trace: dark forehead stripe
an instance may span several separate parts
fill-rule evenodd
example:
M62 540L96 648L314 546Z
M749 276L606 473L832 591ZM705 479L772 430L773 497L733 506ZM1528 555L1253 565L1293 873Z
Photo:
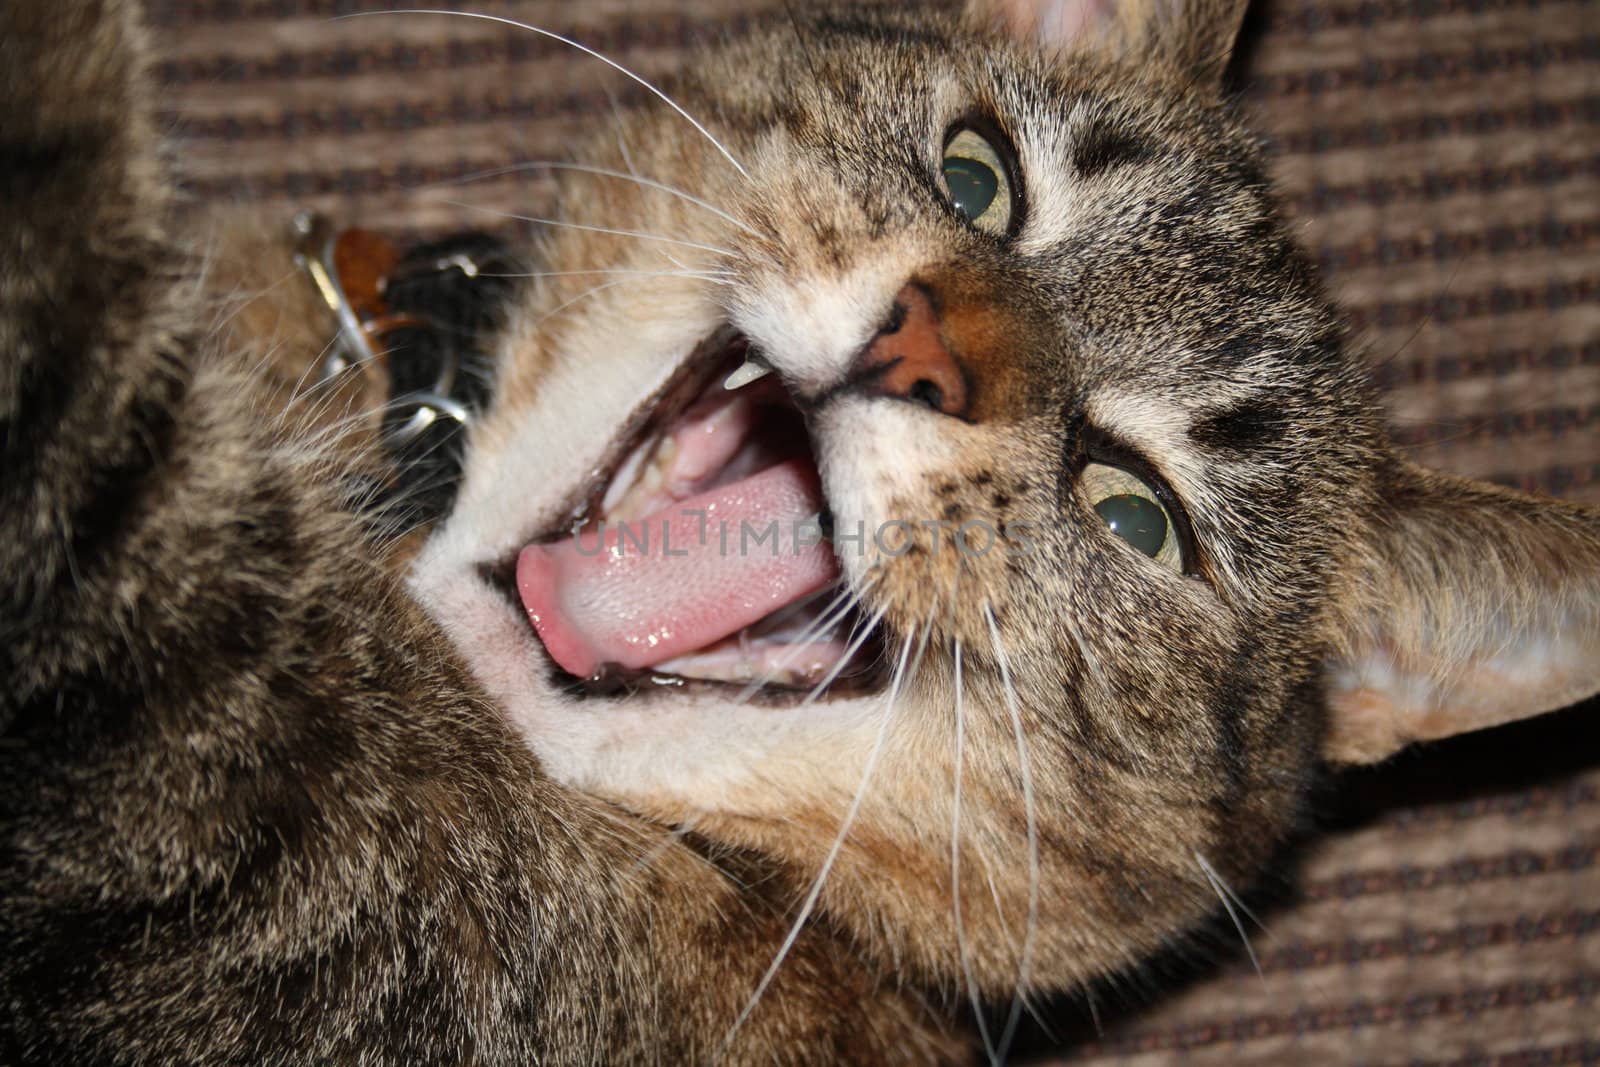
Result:
M1155 154L1155 150L1149 141L1103 117L1098 117L1089 121L1078 131L1073 148L1073 164L1080 177L1088 178L1098 175L1114 167L1144 162Z
M912 43L924 46L941 48L950 44L947 36L919 26L896 23L890 25L867 14L856 14L846 11L823 14L811 21L818 35L858 38L875 43Z
M1249 691L1242 679L1250 677L1252 652L1242 651L1235 655L1228 671L1224 673L1210 704L1216 729L1212 755L1215 766L1221 770L1226 780L1226 787L1215 796L1213 802L1219 811L1226 812L1238 803L1247 785L1249 768L1244 725L1254 694Z
M1209 412L1194 422L1189 432L1190 438L1203 447L1233 456L1248 455L1280 442L1287 429L1287 421L1279 411L1263 402L1245 401Z

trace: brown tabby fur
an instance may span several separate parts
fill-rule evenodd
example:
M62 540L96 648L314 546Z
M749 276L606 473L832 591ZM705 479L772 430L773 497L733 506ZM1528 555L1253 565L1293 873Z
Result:
M1377 760L1405 744L1563 706L1600 688L1600 515L1415 470L1390 450L1364 375L1310 266L1279 220L1256 147L1219 100L1218 78L1242 9L1237 3L1085 5L1009 0L974 4L973 29L919 12L818 13L735 46L672 89L749 166L749 181L666 110L642 111L583 159L687 187L754 230L637 187L571 176L566 199L579 221L731 249L727 257L566 230L539 250L550 269L728 269L731 287L667 277L602 292L547 320L593 280L534 284L504 333L496 405L471 441L460 503L401 587L336 491L342 457L307 446L282 390L319 341L281 331L308 318L285 304L254 304L216 330L198 254L175 231L140 94L137 35L125 6L80 0L1 8L0 417L4 422L5 695L0 703L0 977L5 1062L709 1060L732 1028L730 1062L926 1062L963 1053L941 1019L965 983L987 998L1072 987L1169 943L1217 907L1212 871L1239 885L1292 830L1319 759ZM919 650L896 702L808 708L768 744L775 709L664 699L573 700L494 643L532 639L481 571L554 523L578 479L528 446L622 424L681 340L730 321L764 350L807 411L837 520L949 516L1032 522L1042 548L961 561L925 542L900 559L845 561L897 650ZM973 370L971 422L836 390L839 361L870 337L910 278L942 297L946 338ZM1202 549L1194 577L1131 556L1081 500L1077 472L1102 438L1140 454L1184 498ZM943 127L975 104L999 118L1024 155L1034 221L1008 246L955 221L929 176ZM732 1027L824 866L818 906L748 1022ZM577 412L563 396L594 379L624 384ZM223 290L257 236L223 244ZM799 289L841 314L807 320Z
M8 4L0 14L0 97L6 101L0 199L0 415L4 421L4 695L0 699L0 1063L685 1063L710 1058L787 927L773 903L653 827L550 783L441 642L437 632L378 567L316 459L283 439L252 405L258 388L210 350L191 258L176 243L136 73L141 42L128 4ZM728 1057L740 1062L939 1061L955 1047L914 996L889 987L820 929L802 941L803 959L738 1035Z

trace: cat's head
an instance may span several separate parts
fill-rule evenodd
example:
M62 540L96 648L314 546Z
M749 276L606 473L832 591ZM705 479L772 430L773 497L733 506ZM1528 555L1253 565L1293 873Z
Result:
M1600 524L1593 513L1420 473L1390 451L1361 362L1345 349L1338 317L1274 206L1258 150L1220 101L1220 79L1242 8L1232 0L1060 3L990 0L960 22L898 10L807 15L707 59L660 103L599 134L562 185L566 228L550 230L540 269L506 334L495 404L471 440L458 506L418 561L413 585L555 777L715 840L774 856L807 883L825 872L816 907L920 975L967 976L986 993L1070 984L1149 950L1217 905L1216 880L1248 877L1286 833L1319 760L1376 760L1408 742L1557 707L1600 688Z

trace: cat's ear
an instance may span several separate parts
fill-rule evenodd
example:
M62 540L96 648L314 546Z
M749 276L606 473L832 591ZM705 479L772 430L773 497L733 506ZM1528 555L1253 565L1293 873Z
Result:
M1381 759L1412 742L1440 738L1556 710L1600 692L1600 511L1433 473L1402 464L1393 468L1377 525L1352 588L1344 595L1342 647L1328 674L1331 717L1324 753L1333 762L1364 763Z
M1000 31L1036 45L1051 55L1092 50L1111 54L1128 61L1159 66L1189 85L1219 89L1249 0L967 0L967 18L985 28Z

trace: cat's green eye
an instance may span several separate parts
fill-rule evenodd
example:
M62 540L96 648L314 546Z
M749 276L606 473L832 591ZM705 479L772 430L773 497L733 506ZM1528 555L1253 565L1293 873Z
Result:
M1081 483L1088 500L1109 529L1136 550L1175 571L1183 570L1182 548L1175 523L1155 491L1142 479L1122 468L1090 462L1082 472Z
M993 143L973 129L961 128L947 141L942 162L943 183L952 206L975 228L997 235L1005 235L1012 225L1013 195L1007 166Z

